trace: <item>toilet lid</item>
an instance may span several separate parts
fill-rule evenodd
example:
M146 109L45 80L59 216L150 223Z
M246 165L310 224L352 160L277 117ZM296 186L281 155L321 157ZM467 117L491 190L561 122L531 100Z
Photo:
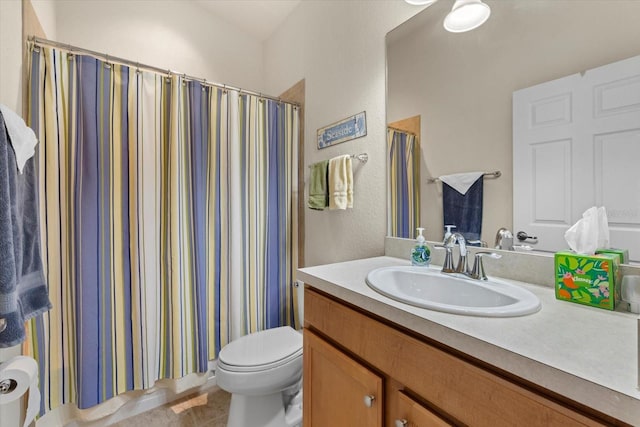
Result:
M263 370L279 366L300 357L302 353L302 335L289 326L284 326L253 333L242 337L226 345L219 354L218 363L226 369L236 371L250 371Z

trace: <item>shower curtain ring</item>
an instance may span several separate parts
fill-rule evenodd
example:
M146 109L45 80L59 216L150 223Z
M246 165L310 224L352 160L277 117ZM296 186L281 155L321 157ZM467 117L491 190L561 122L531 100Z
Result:
M111 63L109 61L109 55L107 54L105 54L105 59L106 57L104 67L107 68L111 68Z

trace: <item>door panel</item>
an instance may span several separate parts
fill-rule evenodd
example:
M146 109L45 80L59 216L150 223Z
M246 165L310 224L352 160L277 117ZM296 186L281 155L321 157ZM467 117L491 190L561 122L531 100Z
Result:
M629 249L631 260L640 261L640 56L620 61L560 79L517 91L513 95L514 169L514 231L524 230L540 238L536 249L554 251L568 247L564 238L565 231L582 216L583 212L593 206L605 206L608 214L611 246Z
M583 122L584 139L592 144L595 181L594 192L595 204L606 206L609 223L611 246L629 249L630 259L634 261L640 261L640 56L638 56L587 71L583 79L584 92L584 103L588 119Z
M531 235L537 236L539 243L534 247L539 250L553 251L566 247L564 232L570 227L574 213L572 209L574 172L572 156L574 150L576 127L573 108L580 75L573 75L555 81L514 92L513 97L513 124L514 142L513 146L514 182L514 232L524 230Z

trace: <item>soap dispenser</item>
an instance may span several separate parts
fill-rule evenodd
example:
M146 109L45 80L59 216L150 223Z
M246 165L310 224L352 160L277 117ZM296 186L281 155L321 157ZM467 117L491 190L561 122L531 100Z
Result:
M416 243L414 247L411 252L411 257L412 265L419 266L429 266L430 260L430 250L426 243L423 234L424 228L417 227L418 235L416 239Z
M446 241L449 236L451 236L452 232L451 231L452 228L457 228L456 225L446 225L444 226L446 230L446 232L445 230L443 241Z

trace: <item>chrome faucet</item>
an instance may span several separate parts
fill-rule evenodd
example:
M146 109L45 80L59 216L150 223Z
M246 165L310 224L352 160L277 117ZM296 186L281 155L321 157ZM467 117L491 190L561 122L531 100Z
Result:
M496 259L501 258L501 255L491 252L483 251L475 253L473 269L469 270L467 259L468 253L467 251L466 240L460 233L453 233L444 240L442 245L436 245L435 247L446 251L444 263L443 264L442 273L458 273L463 274L473 279L482 280L487 280L482 261L483 256L487 256ZM453 248L457 242L459 246L459 258L457 266L454 269L453 262Z
M511 231L503 227L497 231L495 242L495 248L498 249L513 251L514 250L513 239L513 235Z
M467 254L466 241L463 235L459 233L451 233L443 242L443 246L446 251L442 272L445 273L457 273L468 274L469 270L467 260ZM459 246L459 257L457 266L453 269L452 253L452 249L456 242Z

